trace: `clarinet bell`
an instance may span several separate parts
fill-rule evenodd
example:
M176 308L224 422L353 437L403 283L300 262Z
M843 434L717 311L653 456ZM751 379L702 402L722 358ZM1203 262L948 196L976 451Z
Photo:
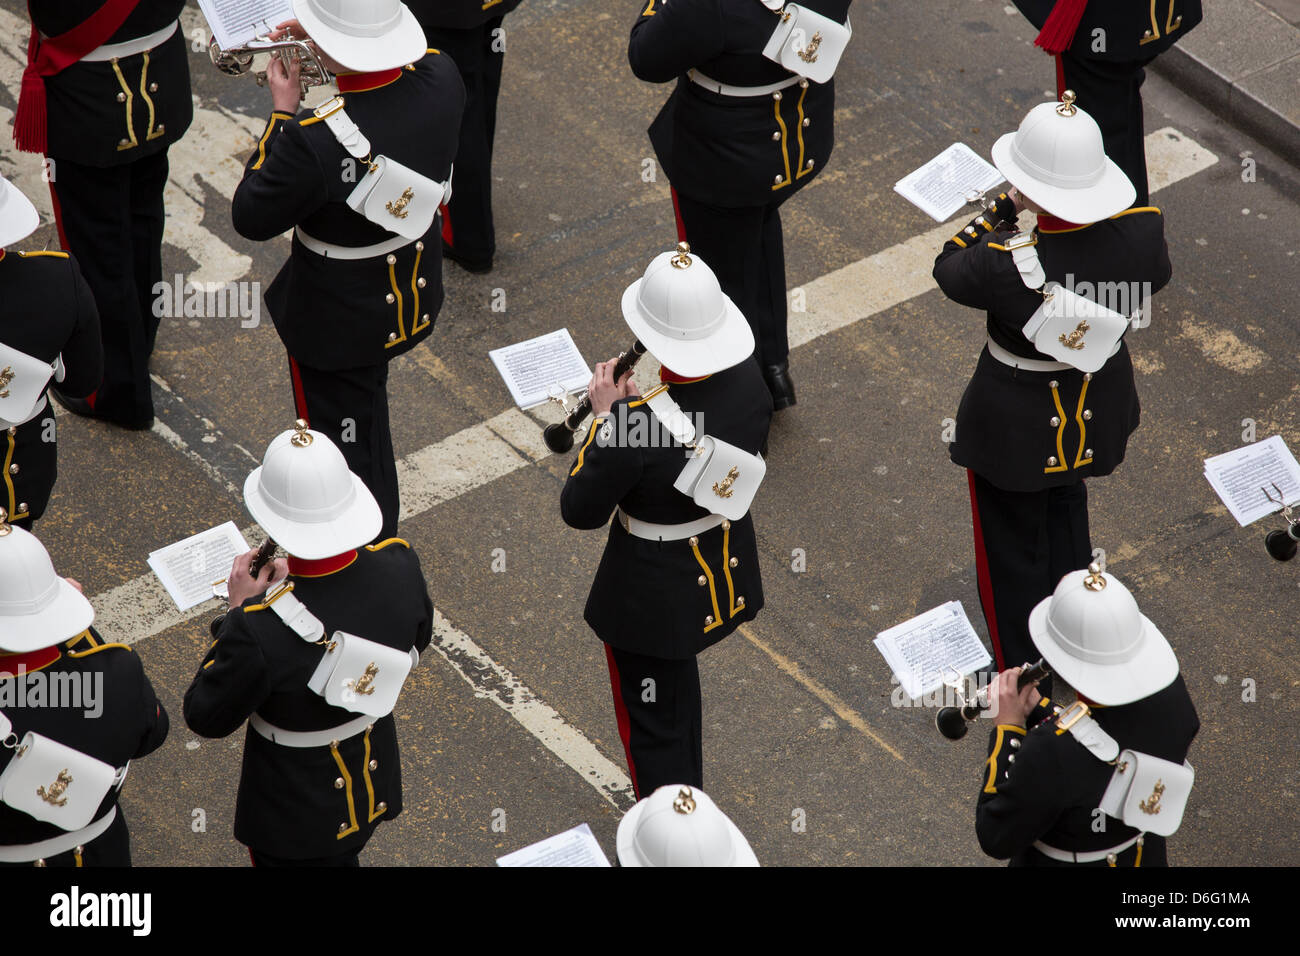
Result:
M958 740L966 735L969 725L962 713L961 708L948 706L940 709L935 714L935 724L940 733L949 740Z
M574 432L567 428L563 422L547 425L543 432L544 442L553 453L562 454L571 451L574 445Z
M1296 525L1292 525L1286 530L1274 530L1267 533L1265 539L1265 546L1270 556L1276 560L1282 562L1288 561L1296 556L1298 544L1296 536Z

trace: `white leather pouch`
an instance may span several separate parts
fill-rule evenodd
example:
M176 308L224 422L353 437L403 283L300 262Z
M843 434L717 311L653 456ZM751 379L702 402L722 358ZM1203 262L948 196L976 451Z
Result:
M798 4L791 3L784 6L776 29L763 49L763 55L788 70L817 83L825 83L833 77L841 57L852 36L851 21L842 24Z
M0 776L0 802L44 822L53 824L66 831L78 830L88 825L108 792L125 776L126 768L119 770L104 762L37 733L28 732L16 746L13 757Z
M1023 332L1038 350L1083 372L1097 372L1112 355L1119 340L1129 325L1129 319L1054 282L1047 282L1042 289L1045 300L1023 328Z
M748 512L765 475L766 465L761 457L706 434L697 441L695 452L674 483L674 487L707 510L731 520L738 520Z
M348 205L371 222L412 240L421 238L430 228L446 191L444 186L388 157L381 155L374 158L370 167L347 198Z
M1100 809L1108 815L1142 831L1167 837L1179 828L1194 781L1194 769L1187 761L1181 765L1143 753L1127 749L1120 752L1118 764L1100 804Z
M42 411L46 405L45 389L52 376L62 369L61 357L53 364L43 361L4 344L0 344L0 427L5 428L25 423Z
M418 652L398 650L336 629L322 658L308 683L309 689L321 696L330 704L353 712L378 718L388 715L394 708L406 679L418 658Z

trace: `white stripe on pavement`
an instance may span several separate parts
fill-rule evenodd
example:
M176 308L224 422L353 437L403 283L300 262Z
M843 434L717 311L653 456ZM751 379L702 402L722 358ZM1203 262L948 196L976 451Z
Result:
M435 611L435 631L432 645L475 691L475 697L488 699L503 709L606 799L616 810L625 811L635 802L632 782L618 766L605 757L585 735L567 722L509 671L498 664L467 635L450 624L440 612Z
M402 504L400 520L408 519L549 456L537 421L514 408L454 434L401 459L397 464ZM790 314L789 337L792 348L896 306L935 287L930 271L938 248L960 227L961 217L914 238L821 277L804 286L809 311ZM437 614L436 649L480 695L498 704L617 808L630 801L631 781L581 734L464 634ZM151 572L95 596L96 623L111 639L132 643L215 611L211 601L185 612L179 611ZM1149 134L1146 139L1152 193L1217 163L1216 156L1170 127ZM161 436L189 458L202 457L172 431L155 426ZM218 475L215 480L229 489L229 482Z

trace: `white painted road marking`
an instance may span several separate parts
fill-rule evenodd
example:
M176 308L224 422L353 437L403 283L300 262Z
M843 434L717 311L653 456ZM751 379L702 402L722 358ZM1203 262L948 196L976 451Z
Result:
M464 429L397 462L402 502L401 519L406 520L549 456L536 421L513 407L485 422ZM790 315L790 340L792 348L891 308L935 287L930 273L937 250L960 226L960 218L819 278L804 286L810 311ZM623 809L632 785L625 775L583 736L463 633L438 615L437 650L482 697L493 700L617 808ZM214 611L211 603L180 613L150 572L91 598L97 612L96 623L110 639L133 643ZM1167 127L1147 136L1152 193L1216 164L1217 158L1195 142ZM173 432L162 437L188 457L200 455ZM217 481L229 489L230 482L219 476Z

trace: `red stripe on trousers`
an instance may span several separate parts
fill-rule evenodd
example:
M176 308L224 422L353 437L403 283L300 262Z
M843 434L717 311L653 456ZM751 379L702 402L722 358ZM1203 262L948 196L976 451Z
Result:
M686 233L680 210L677 191L670 187L675 217L678 240L680 242L686 241Z
M298 365L293 357L289 355L289 360L296 415L311 425L306 405L305 397Z
M611 646L607 643L605 647L612 688L619 734L624 747L627 762L632 780L635 796L640 799L639 787L637 783L637 773L630 747L630 721L626 706L622 696L620 675Z
M1057 97L1059 99L1065 88L1065 84L1064 69L1062 56L1059 52L1055 57L1057 85Z
M997 625L996 606L994 602L986 552L978 508L973 471L968 471L978 586L981 600L999 672L1005 668Z
M439 209L442 219L441 238L448 246L454 248L454 233L451 221L449 207L444 204Z

